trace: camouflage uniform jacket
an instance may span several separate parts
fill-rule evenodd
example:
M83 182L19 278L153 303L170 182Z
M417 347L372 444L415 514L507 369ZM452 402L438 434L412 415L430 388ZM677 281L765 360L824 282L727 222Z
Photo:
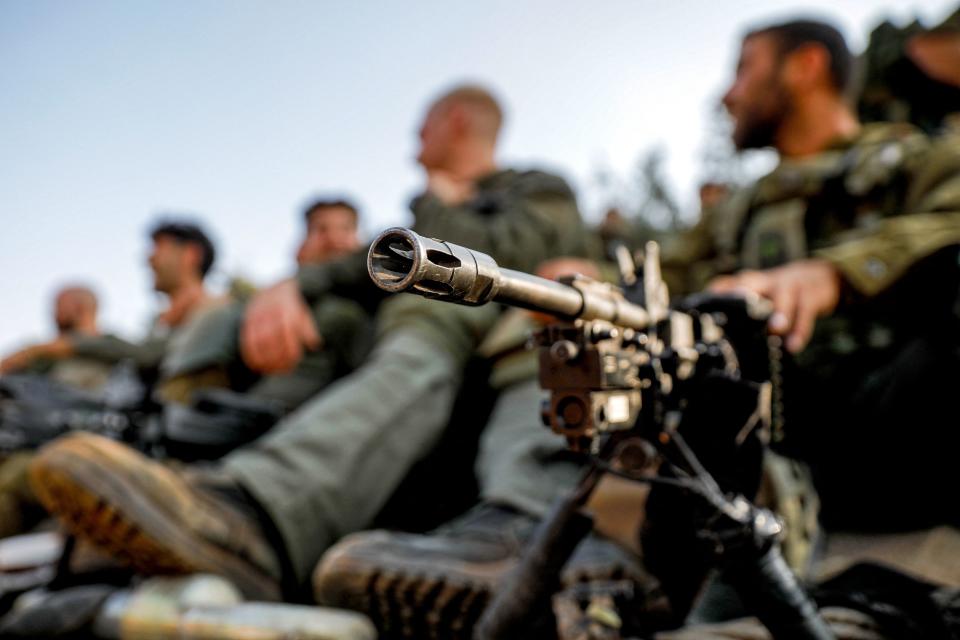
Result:
M733 194L723 205L663 250L667 265L687 265L689 289L700 289L712 276L747 269L766 269L811 256L827 259L840 271L846 284L846 302L862 302L880 297L919 261L945 247L960 244L960 147L953 138L930 139L909 125L874 124L865 126L857 137L808 158L783 160L773 171L748 188ZM855 318L856 304L842 305L836 314L819 322L808 358L815 358L818 345L833 352L849 353L864 346L887 347L892 339L882 322Z

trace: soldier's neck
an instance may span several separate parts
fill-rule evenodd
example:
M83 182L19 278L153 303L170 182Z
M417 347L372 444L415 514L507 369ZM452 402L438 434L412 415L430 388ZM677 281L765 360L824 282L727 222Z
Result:
M91 317L92 318L81 318L73 328L73 333L88 336L96 336L100 334L95 318Z
M191 280L169 293L169 307L160 316L163 323L170 327L176 327L184 323L195 310L209 300L209 295L203 286L202 281Z
M860 130L860 124L856 117L842 101L832 97L811 96L798 105L787 117L777 136L776 147L781 156L788 158L801 158L817 154L825 150L839 140L848 140L854 138Z

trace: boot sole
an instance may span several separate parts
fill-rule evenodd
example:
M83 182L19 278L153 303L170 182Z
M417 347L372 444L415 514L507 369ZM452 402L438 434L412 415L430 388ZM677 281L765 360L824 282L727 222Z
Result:
M490 599L491 593L488 588L453 584L443 579L404 574L393 575L379 570L370 574L365 581L362 594L340 601L335 605L365 613L373 622L384 638L410 638L470 640L474 628Z
M431 573L428 566L419 566L413 558L393 572L374 567L371 563L359 563L351 559L352 540L348 538L326 555L316 572L315 595L320 604L351 609L365 613L374 623L383 638L410 638L438 640L468 640L472 638L473 629L490 600L492 588L481 579L474 582L465 577L460 580Z
M183 521L183 515L164 509L162 496L150 491L149 476L124 479L106 470L94 460L105 455L102 447L98 447L92 456L83 456L78 452L42 451L31 470L31 479L37 495L47 509L58 516L72 533L104 549L118 559L144 574L175 574L205 572L223 575L248 597L260 600L279 600L280 594L276 581L247 562L194 534Z
M472 640L475 628L501 581L514 567L514 558L476 564L466 560L442 562L439 566L410 547L408 555L386 554L381 550L389 546L391 537L402 534L374 531L348 536L326 553L314 573L315 598L320 604L351 609L366 614L385 638L401 638L447 640ZM638 586L644 578L616 561L581 557L580 564L568 568L562 578L562 590L597 582L623 582ZM530 638L552 633L553 619L546 618L531 620ZM428 537L413 536L423 540Z

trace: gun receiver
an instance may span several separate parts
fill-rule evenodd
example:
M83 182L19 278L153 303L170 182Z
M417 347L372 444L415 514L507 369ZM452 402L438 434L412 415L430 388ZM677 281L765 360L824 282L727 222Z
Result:
M734 351L726 342L713 313L682 313L669 310L667 289L661 278L656 244L647 247L641 283L645 307L628 301L620 288L579 275L555 281L500 267L490 256L451 243L425 238L408 229L390 228L375 238L368 255L368 272L377 285L390 292L408 291L429 298L470 305L498 302L556 316L562 320L545 328L536 338L540 346L540 384L552 394L543 411L543 419L557 434L565 435L572 450L598 452L600 435L635 428L645 399L650 403L652 392L670 395L675 384L694 375L699 360L713 360L712 367L730 371L739 367ZM762 320L764 311L756 301L747 311Z

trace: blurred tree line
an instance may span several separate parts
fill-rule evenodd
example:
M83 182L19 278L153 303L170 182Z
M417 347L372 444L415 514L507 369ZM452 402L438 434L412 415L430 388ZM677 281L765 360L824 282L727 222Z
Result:
M731 139L731 121L718 101L709 114L705 141L700 151L699 168L699 206L683 206L666 173L667 151L659 144L642 150L631 172L626 176L621 176L608 167L600 166L594 173L594 189L599 192L603 218L599 225L606 244L618 238L635 248L647 240L657 240L691 226L697 222L704 207L713 205L730 191L748 182L755 171L751 170L751 160L737 153Z

